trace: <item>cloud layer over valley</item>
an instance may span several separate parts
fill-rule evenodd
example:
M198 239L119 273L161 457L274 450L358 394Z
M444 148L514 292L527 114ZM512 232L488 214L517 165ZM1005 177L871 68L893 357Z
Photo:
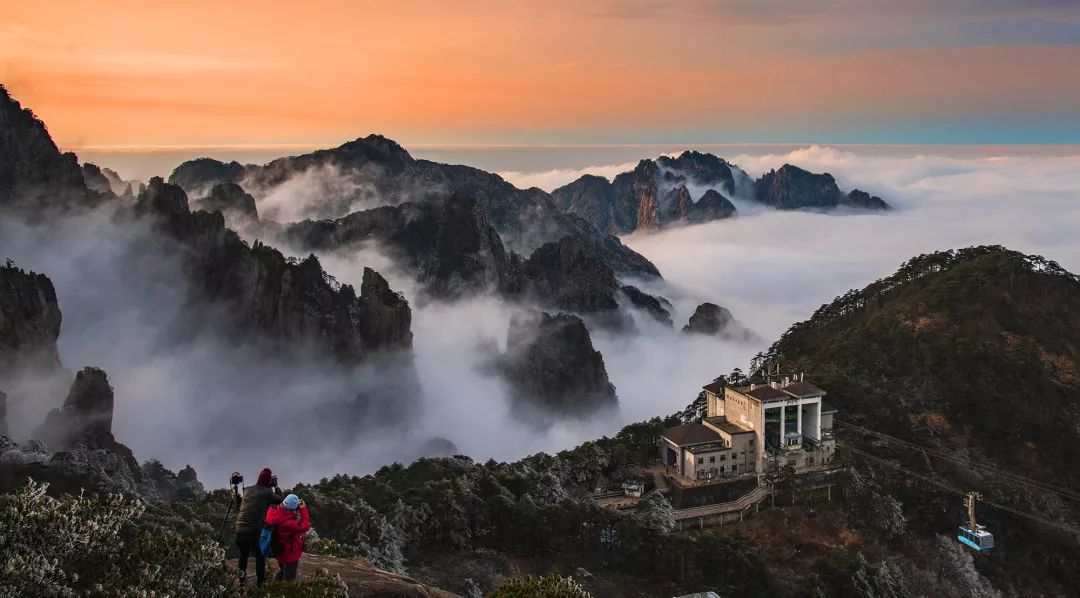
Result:
M741 200L737 218L623 238L627 244L657 264L665 280L636 283L673 301L674 330L635 312L636 336L590 330L619 395L619 414L543 427L514 412L502 382L485 367L491 355L504 348L512 305L489 295L450 303L417 301L417 282L375 246L343 254L320 255L323 267L341 282L359 286L363 265L377 268L412 303L415 362L423 396L403 399L404 423L385 423L377 412L348 434L349 442L331 443L306 417L348 386L341 369L314 359L269 355L255 346L229 344L209 326L188 335L185 344L164 343L185 324L177 265L167 257L132 253L134 238L105 216L61 222L46 230L0 220L0 256L50 276L56 287L64 320L59 343L65 367L101 366L116 387L115 435L141 458L158 458L174 469L190 462L212 487L234 468L252 472L266 463L276 467L286 483L338 472L362 474L395 460L408 460L447 444L476 459L511 459L539 451L556 451L617 430L631 422L683 408L711 378L746 363L795 321L808 317L821 303L895 270L902 261L919 253L974 244L1000 244L1053 259L1074 272L1080 271L1080 157L994 157L874 156L816 146L779 154L724 156L754 176L787 162L818 172L832 172L842 188L858 187L887 199L896 209L885 214L757 211ZM694 309L703 300L720 304L764 339L759 343L738 343L678 332ZM630 164L503 175L516 185L552 188L588 172L611 177L634 166ZM261 214L311 215L313 194L283 186L258 201ZM352 375L378 385L380 371L362 370Z

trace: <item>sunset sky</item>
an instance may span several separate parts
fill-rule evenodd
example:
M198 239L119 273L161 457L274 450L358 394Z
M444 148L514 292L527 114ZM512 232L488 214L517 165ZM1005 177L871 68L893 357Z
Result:
M859 1L631 1L275 2L27 2L0 0L0 81L46 122L63 148L187 146L328 145L377 131L408 144L608 144L783 142L866 143L1080 143L1080 8L1075 1L937 0Z

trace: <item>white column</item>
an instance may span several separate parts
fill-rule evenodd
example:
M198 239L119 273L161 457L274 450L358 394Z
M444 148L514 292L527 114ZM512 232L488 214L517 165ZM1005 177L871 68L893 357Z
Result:
M779 447L784 447L785 426L785 422L786 410L783 404L779 407L780 411L780 415L779 438Z
M797 432L801 435L803 430L802 427L802 401L800 400L797 406ZM801 437L800 440L801 443Z

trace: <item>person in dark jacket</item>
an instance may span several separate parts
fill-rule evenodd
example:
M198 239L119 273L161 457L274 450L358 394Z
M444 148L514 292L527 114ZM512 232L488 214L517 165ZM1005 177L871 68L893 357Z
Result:
M276 478L269 468L263 468L259 474L256 485L245 488L242 501L239 507L235 526L236 542L240 552L238 561L241 583L246 579L246 570L249 556L254 556L256 568L256 585L261 586L265 579L266 562L259 546L259 540L264 521L264 516L268 508L281 503L283 499L280 489L276 488Z
M303 551L304 536L310 528L310 520L307 506L294 494L290 494L277 506L271 507L266 511L265 519L267 526L276 526L276 531L281 547L279 554L275 555L280 568L277 579L287 581L294 581L297 576L299 562Z

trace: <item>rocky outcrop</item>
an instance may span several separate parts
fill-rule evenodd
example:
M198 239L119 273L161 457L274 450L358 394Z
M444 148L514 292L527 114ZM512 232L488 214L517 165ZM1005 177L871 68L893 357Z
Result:
M54 288L50 280L44 275L25 271L8 262L0 266L0 382L19 367L41 368L48 370L59 368L60 363L57 345L62 318Z
M621 311L617 297L620 288L611 269L591 254L574 237L564 237L558 241L546 244L537 249L522 265L522 278L525 292L539 304L550 306L561 311L569 311L595 318L603 325L620 328L629 323L625 313Z
M831 209L843 206L877 210L888 209L888 205L881 199L857 190L849 194L842 193L831 174L816 174L786 163L781 168L768 172L755 182L754 199L768 206L783 210L806 209Z
M878 196L874 196L864 191L854 189L847 195L846 199L843 203L853 208L868 210L885 210L890 209L890 206Z
M656 320L670 327L673 326L673 322L670 311L672 306L667 300L660 297L656 297L647 293L632 285L626 285L620 289L630 302L634 306L645 311Z
M660 221L666 224L682 222L688 221L689 215L693 210L694 204L689 191L685 185L680 185L670 190L662 199L659 206Z
M617 406L615 387L609 381L602 355L594 349L584 322L576 316L565 314L553 316L539 311L513 315L509 328L506 353L499 359L498 370L512 391L511 395L520 406L560 415L586 414Z
M404 346L401 334L386 336L364 332L381 326L363 322L364 313L371 313L373 306L358 299L352 286L333 284L314 255L302 260L287 260L279 251L257 241L250 247L226 226L220 213L188 210L186 194L178 187L154 178L136 202L135 212L155 223L158 230L167 234L159 250L183 255L187 276L191 283L194 301L210 301L226 308L232 333L239 338L250 338L253 333L282 348L310 346L328 353L345 363L358 363L371 354L397 350ZM397 296L390 307L397 312L408 311L408 304ZM169 243L179 243L185 250L177 253ZM397 322L409 323L399 312Z
M412 202L357 212L336 220L308 221L291 224L283 228L284 238L289 244L311 250L339 250L373 241L416 274L427 295L438 298L455 298L488 290L505 291L514 286L512 259L478 203L470 197L453 196L440 202Z
M181 188L188 194L195 196L203 196L209 193L214 186L225 183L239 184L243 179L246 172L246 167L238 162L234 161L226 163L210 158L199 158L182 163L174 169L169 178L168 182Z
M731 201L713 189L708 189L696 202L693 209L687 216L688 223L697 224L733 217L736 213L736 208Z
M578 238L586 248L618 273L657 278L660 274L648 260L623 245L618 239L597 230L585 220L557 210L551 195L539 189L519 189L497 175L466 166L450 165L415 159L401 146L383 136L371 135L334 148L275 160L263 166L247 166L207 163L202 160L183 164L170 177L171 181L193 186L221 182L228 176L243 179L245 188L258 199L294 177L310 172L333 173L346 182L336 194L341 197L327 197L324 201L335 205L341 218L374 200L389 206L410 202L440 202L455 196L472 198L479 204L489 223L499 234L506 249L525 255L544 244L569 235ZM207 172L207 176L193 176L193 172Z
M359 333L365 347L373 347L381 351L412 351L411 315L410 306L404 297L390 288L386 280L375 270L365 267L361 287L361 295L358 303Z
M49 412L43 425L33 432L32 437L43 441L53 450L66 450L81 442L97 448L111 448L117 444L112 434L112 423L114 403L114 394L105 372L97 368L87 367L78 372L67 397L62 407Z
M685 333L689 333L718 336L731 340L742 341L749 341L755 339L756 335L736 320L729 310L725 308L712 303L701 303L689 319L688 324L681 329Z
M460 598L456 595L428 585L411 578L377 569L365 563L361 560L340 558L326 555L304 553L304 567L299 568L300 581L309 580L319 571L324 569L340 576L348 588L348 598Z
M195 202L194 208L209 211L221 211L227 222L242 226L257 223L259 219L255 199L238 184L226 182L215 185L207 196Z
M51 138L44 124L28 109L24 109L0 84L0 208L17 208L35 213L45 209L65 210L90 207L99 203L100 197L85 186L82 170L74 153L61 153Z
M736 189L735 177L742 174L737 168L711 154L687 151L676 157L662 156L655 160L643 160L631 171L618 174L611 183L601 177L587 175L552 192L558 208L586 219L600 230L616 234L623 234L641 230L652 230L681 223L698 223L735 215L735 207L719 193L734 194ZM690 186L709 187L712 194L694 201L689 190ZM706 204L699 206L701 199L706 199Z
M83 177L86 187L93 191L101 193L112 193L112 188L109 180L105 175L100 167L91 163L84 163L81 167Z

